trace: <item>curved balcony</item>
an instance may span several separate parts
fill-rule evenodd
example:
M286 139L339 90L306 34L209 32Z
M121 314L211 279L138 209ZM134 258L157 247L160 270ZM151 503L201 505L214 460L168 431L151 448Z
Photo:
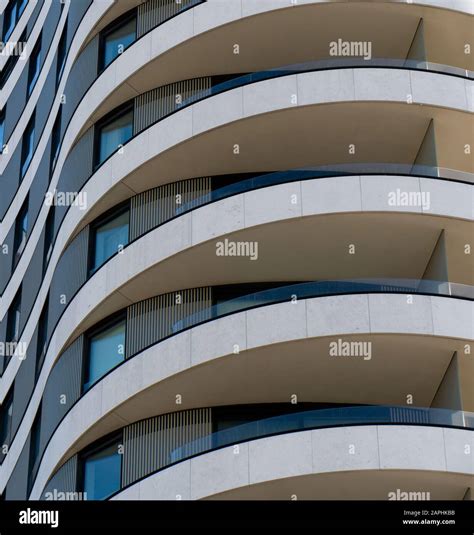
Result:
M345 60L330 61L332 66L327 67L327 62L318 62L274 70L242 76L238 76L224 82L214 83L211 78L187 81L154 90L133 100L134 115L132 135L124 138L120 144L122 150L143 132L178 111L214 95L222 94L234 88L244 86L254 81L281 77L291 72L312 72L320 66L322 70L342 69L349 63ZM78 143L70 155L72 165L66 165L64 172L55 191L62 192L72 191L80 192L93 176L100 174L101 170L117 151L112 149L103 159L91 146L94 135L93 127L88 132ZM428 165L401 164L399 168L401 173L413 173L416 168L425 176L435 176L468 182L472 181L472 174L468 172L441 168L430 170ZM182 93L186 97L181 104L177 104L166 97L168 91ZM20 257L17 269L11 275L6 283L7 287L12 276L18 271L17 280L27 264ZM69 207L65 207L58 218L60 225ZM33 253L26 243L23 251L29 251L25 258ZM360 64L360 60L349 60L355 65ZM198 87L209 85L207 89L203 90ZM81 167L77 166L77 161L81 161ZM390 172L396 171L395 164ZM13 289L8 295L13 296ZM384 170L381 163L379 169ZM60 231L56 228L55 235ZM365 167L362 163L361 169Z
M351 406L323 409L291 410L291 405L280 415L257 420L254 414L250 422L235 425L235 408L229 423L225 423L226 408L212 409L200 409L156 417L134 423L114 434L115 442L123 444L124 456L112 451L105 455L105 462L100 475L95 478L89 476L87 470L88 456L80 453L66 461L51 478L40 495L44 498L53 489L63 493L71 489L60 486L65 484L64 473L70 471L72 463L78 468L77 473L87 474L82 480L84 487L78 490L86 493L85 499L111 499L149 477L184 461L233 445L238 445L266 438L311 430L361 426L417 426L440 427L444 429L459 429L472 431L474 427L474 413L442 409L387 406ZM146 447L147 460L138 465L138 461ZM91 446L95 450L105 440L101 440ZM210 432L214 428L223 426L222 430ZM67 481L77 490L75 482ZM253 406L244 406L247 410ZM412 469L424 469L420 466Z
M54 289L54 295L68 292L72 300L89 279L116 256L146 234L176 218L211 203L243 193L281 184L327 178L359 175L378 177L382 175L425 177L462 182L462 178L468 179L468 175L450 170L427 166L377 163L379 164L346 164L308 168L261 174L249 177L237 175L192 179L157 188L132 197L129 209L129 226L126 236L121 236L121 247L114 250L99 263L95 263L93 271L90 267L90 259L83 246L85 242L90 242L89 229L94 226L94 222L67 247L57 265L50 284ZM55 306L51 311L50 320L55 327L50 330L51 334L67 308ZM73 264L79 271L80 277L76 279L59 277L57 272L62 269L68 271ZM458 201L457 206L460 211L458 214L450 213L451 217L464 217L470 212L462 209L462 203ZM176 204L175 199L177 194L182 195L182 204ZM41 287L31 301L32 308L40 292ZM445 197L442 191L433 195ZM24 325L24 330L30 320L29 316ZM436 198L433 196L432 203L437 204ZM465 194L460 192L461 197L466 198ZM445 210L440 210L439 215L443 214Z
M207 324L217 330L215 334L226 328L220 325L224 318L229 317L231 324L241 325L242 317L232 320L233 315L242 311L262 310L260 320L256 319L252 320L256 329L264 321L271 308L264 308L279 303L289 304L287 312L294 312L296 303L313 300L309 297L315 295L323 298L323 308L329 305L328 314L332 307L326 300L328 295L347 295L351 293L398 294L403 296L407 294L426 293L448 297L459 296L463 302L473 290L463 288L430 281L385 280L383 281L342 281L307 283L284 285L249 294L245 288L235 288L242 296L236 299L228 299L216 305L208 306L212 290L206 289L183 291L151 299L131 306L127 311L125 323L120 331L127 334L123 342L125 349L123 354L105 367L101 366L102 371L98 374L82 376L78 371L82 370L87 356L82 350L89 339L82 336L75 340L61 356L50 374L44 391L42 407L48 417L48 423L43 427L45 448L47 448L51 437L57 434L56 439L61 441L61 448L67 448L74 440L68 435L62 438L62 432L56 433L61 427L61 423L71 411L77 416L77 410L84 414L84 406L79 404L80 399L94 400L101 390L96 387L111 375L114 370L121 369L126 372L133 363L135 355L147 355L147 348L154 350L166 340L174 338L178 334L197 326ZM415 326L412 321L409 327L403 327L396 318L400 311L395 313L393 326L387 317L378 328L374 325L375 332L399 332L422 333L445 337L455 336L461 339L466 336L460 329L455 333L447 328L438 333L428 332L425 327L426 319L426 303L416 301L417 305L411 309L411 314L422 314L415 323L420 324ZM57 387L66 384L70 385L71 389L67 394L67 404L57 408ZM265 343L263 330L255 341L257 346L286 341L284 340L269 340ZM311 312L311 319L300 318L300 313L295 315L306 333L306 321L319 323ZM157 365L152 358L150 362L154 371L147 376L147 381L152 379L164 364ZM82 421L73 428L80 436L87 431L88 424L84 430ZM132 389L136 387L141 391L142 387L137 386L140 382L130 377L127 385ZM448 343L446 352L442 349L443 360L446 355L451 355L456 348ZM8 464L11 465L21 443L14 440L13 457ZM437 352L447 344L432 339ZM96 422L102 417L93 411L85 410ZM324 334L320 325L312 336L327 336L330 332ZM435 391L440 378L437 371L435 377L431 379ZM240 340L242 334L239 329L230 339ZM170 363L172 368L182 364L182 355L175 363ZM441 313L440 304L435 303L437 318ZM70 422L64 424L62 431L68 433ZM355 331L365 332L368 327L358 326ZM55 452L59 455L48 455L49 458L61 458L63 453ZM176 302L179 294L182 305L170 305ZM251 340L256 337L250 333L243 338ZM288 320L284 321L292 333L295 327L289 325ZM194 358L198 358L199 351L194 351ZM402 305L392 303L392 307L398 308ZM128 387L124 391L124 395L129 396ZM362 310L368 305L365 299L365 305L361 303ZM374 314L380 314L375 311L379 305L375 305ZM206 354L204 360L209 359L210 355ZM433 369L438 371L438 363ZM17 439L21 440L22 431ZM197 312L193 314L188 313L193 310ZM441 364L442 370L447 364ZM119 403L114 399L113 405ZM29 412L35 408L29 407ZM279 312L276 316L281 319ZM218 292L215 299L219 299ZM451 306L448 300L447 307ZM430 318L433 312L429 311ZM287 329L282 327L281 332ZM431 394L427 393L428 400ZM225 294L229 294L229 288ZM347 332L344 330L335 332ZM103 397L102 403L106 403Z

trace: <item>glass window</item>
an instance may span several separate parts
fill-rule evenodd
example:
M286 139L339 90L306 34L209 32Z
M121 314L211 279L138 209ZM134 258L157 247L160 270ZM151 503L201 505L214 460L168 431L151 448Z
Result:
M9 446L11 442L12 417L13 409L13 395L11 391L7 396L5 402L0 408L0 460L2 460L6 454L5 446Z
M7 325L7 342L16 342L19 340L20 332L20 324L21 302L21 285L10 307L8 312Z
M13 32L15 27L23 12L25 8L28 3L28 0L11 0L8 4L5 10L4 20L3 27L3 42L7 41Z
M41 429L41 416L42 408L40 404L34 420L31 432L30 444L29 459L28 482L28 492L30 491L35 478L39 462L40 456L40 443Z
M98 332L90 335L88 339L85 380L84 381L84 390L86 390L94 383L124 360L125 346L125 318L122 317L112 324Z
M49 296L48 296L43 307L39 320L38 325L37 348L36 368L35 372L37 377L41 370L44 360L46 352L47 338L48 322L48 318Z
M109 29L104 31L102 35L101 52L100 65L102 70L106 67L131 44L136 40L136 15L134 13L114 25Z
M86 495L87 500L101 500L106 498L120 489L121 477L121 459L122 455L119 452L120 441L117 437L113 442L90 454L84 457L83 462L83 491Z
M12 34L17 22L18 18L18 4L17 0L11 0L8 4L5 10L3 29L3 41L6 42Z
M0 155L3 151L4 143L4 134L5 114L5 109L3 109L0 113Z
M28 208L29 198L28 195L24 202L16 219L15 224L14 246L13 250L14 254L13 266L15 267L23 251L27 241L28 229Z
M6 62L3 69L0 72L0 89L2 89L10 76L15 66L19 59L20 55L19 53L14 53L16 54L10 56ZM26 29L20 37L19 42L24 43L26 40Z
M45 226L45 239L44 243L43 266L43 275L45 272L53 249L54 227L55 207L56 206L52 205L49 210Z
M18 0L18 18L21 16L29 0Z
M111 118L97 125L98 145L97 150L96 165L100 164L104 161L122 145L128 141L133 136L133 109L129 106Z
M21 164L21 178L23 178L27 170L32 158L34 150L35 121L35 115L34 113L28 124L23 135L22 145Z
M57 62L56 71L56 87L58 86L64 67L66 59L67 30L67 19L64 28L62 32L58 46Z
M51 146L50 169L50 178L54 169L59 151L60 145L61 122L62 114L62 106L60 106L59 110L56 117L53 127L51 137Z
M29 59L28 76L27 95L30 95L35 85L39 75L41 68L41 33Z
M106 261L115 254L128 243L129 235L129 211L128 208L108 218L104 221L92 227L92 240L93 254L91 266L91 271L95 271Z

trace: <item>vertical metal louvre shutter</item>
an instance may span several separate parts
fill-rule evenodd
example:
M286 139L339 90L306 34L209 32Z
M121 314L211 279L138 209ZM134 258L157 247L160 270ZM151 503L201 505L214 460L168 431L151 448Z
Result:
M207 320L212 301L212 288L204 287L168 293L148 299L132 305L127 308L127 325L126 358L130 357L145 348L172 334L174 323L194 314L201 313L198 317L199 321Z
M164 185L144 192L131 198L130 219L130 240L134 240L154 228L169 220L179 214L179 210L186 204L190 208L195 204L203 204L210 200L211 186L211 177L204 177L202 178L191 179Z
M137 23L137 39L149 31L188 7L201 3L201 0L150 0L147 2L143 3L138 6Z
M122 488L170 463L173 450L185 444L201 439L198 443L202 451L206 446L206 439L208 443L206 447L210 447L212 427L211 408L203 408L172 413L152 418L129 425L124 430L124 450L122 474Z
M138 96L134 100L134 135L138 134L151 125L164 117L182 107L183 103L193 102L209 94L211 83L211 77L203 77L174 83L157 88ZM176 102L179 95L181 102Z
M45 501L47 493L52 492L62 492L67 493L76 491L76 478L78 462L78 456L74 455L54 474L47 484L42 494L41 499Z

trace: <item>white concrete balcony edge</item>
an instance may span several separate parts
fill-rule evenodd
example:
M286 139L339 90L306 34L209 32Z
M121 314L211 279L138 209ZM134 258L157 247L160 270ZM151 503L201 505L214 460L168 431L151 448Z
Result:
M341 472L359 473L364 478L364 471L428 471L468 475L473 474L473 432L465 430L431 427L392 425L371 425L302 431L265 438L239 444L238 455L233 446L203 454L177 464L154 474L132 485L115 495L114 500L197 500L241 488L287 478ZM471 455L463 454L466 444L470 445ZM356 454L350 454L350 444L354 447Z
M2 89L0 97L0 109L3 109L12 91L16 85L27 62L19 59L13 71ZM45 20L51 6L51 2L45 1L27 41L27 48L28 52L31 52L37 39L42 29ZM30 2L22 15L23 22L20 20L17 28L21 22L23 27L22 31L26 26L27 22L24 23L23 17L28 9L29 13L28 18L30 17L35 6L35 2ZM9 41L12 42L19 39L21 32L18 35L16 27L11 37L10 35ZM1 66L3 68L6 62L5 60ZM1 167L3 171L3 161Z
M183 215L149 232L124 249L123 253L112 259L90 279L86 283L69 304L53 334L48 354L38 384L43 384L52 366L70 334L102 301L122 287L127 281L172 256L215 238L260 225L286 220L296 220L302 217L335 213L393 212L445 217L472 220L472 189L470 185L417 177L373 176L351 176L317 179L274 186L241 194L206 205ZM65 226L59 236L40 290L21 338L28 345L31 340L61 252L69 234L81 216L80 210L70 210L65 221ZM402 207L390 206L387 201L389 192L398 189L429 193L431 200L430 211L423 212L422 207ZM11 361L0 382L0 400L4 399L22 362L16 358ZM291 196L296 191L301 202L295 205L290 203Z
M69 49L66 62L54 102L52 106L34 155L26 174L15 195L11 205L16 203L16 196L25 196L38 169L43 153L46 148L60 104L61 96L64 90L73 64L82 48L83 44L94 27L107 10L113 5L113 0L104 0L100 2L93 2L85 14L77 29ZM8 153L4 153L0 159L0 173L3 173L22 138L25 129L40 96L55 56L62 29L66 20L69 3L64 9L57 27L46 59L42 67L40 75L31 95L23 112L8 140ZM2 228L4 224L9 228L7 217L12 206L10 206L2 222ZM7 102L7 97L4 101L0 108ZM11 77L6 84L10 84ZM2 233L0 240L4 238ZM41 26L37 31L41 31Z
M474 83L465 80L432 73L389 69L346 69L334 71L321 71L288 76L256 83L219 94L196 103L155 124L138 135L125 145L122 154L115 154L100 167L82 189L87 192L87 209L79 212L84 218L108 190L120 183L137 168L182 142L224 125L264 114L292 108L341 102L393 102L409 106L428 105L468 111L472 110L472 101L468 90ZM30 261L47 216L48 206L44 204L21 259L0 300L0 309L5 313L19 286ZM413 95L413 103L407 105L407 95ZM298 104L293 104L296 95ZM70 209L67 216L74 210Z
M90 279L79 291L66 309L54 331L41 373L21 425L8 454L0 469L0 474L5 470L10 470L20 452L42 395L49 374L72 331L86 319L89 314L114 292L118 291L128 281L163 261L181 252L213 239L241 230L286 219L290 223L294 220L319 214L389 211L383 193L396 186L406 188L408 179L411 187L421 191L433 191L434 209L430 214L443 213L451 206L456 206L458 217L469 217L470 209L468 190L471 186L464 184L456 184L457 188L452 188L452 184L431 179L395 177L363 177L356 176L319 179L275 186L238 195L195 210L151 231L124 249L123 253L112 259ZM472 315L472 302L447 299L455 303L456 317L464 320L467 324L455 323L460 331L453 331L454 324L447 319L447 334L469 339L473 331L469 327L469 319ZM52 277L52 266L49 266L44 282L20 341L30 342ZM0 399L4 399L22 362L14 357L0 382ZM302 202L295 206L288 202L294 190L300 192ZM377 188L370 187L370 180L377 180ZM437 298L442 305L446 305L445 298ZM61 248L56 248L53 254L58 256ZM339 193L328 196L328 192ZM442 329L443 321L437 326Z
M384 294L362 294L323 297L301 300L296 304L290 302L271 305L234 314L199 325L156 344L128 360L97 383L71 408L54 433L45 451L31 497L37 497L56 467L59 461L84 433L105 416L123 403L149 387L194 367L225 357L236 358L233 345L238 344L242 352L269 345L319 337L368 333L373 334L405 334L463 339L470 339L472 332L471 322L473 303L456 299L417 295L407 312L406 295ZM0 477L0 488L4 487L27 436L34 414L30 406L15 441L6 459ZM37 398L29 405L36 405ZM124 420L117 415L118 421Z
M18 42L19 38L26 27L34 10L36 6L36 2L28 2L22 14L11 35L9 39L10 42ZM2 55L0 58L0 69L3 69L8 59L8 55ZM8 0L3 0L0 4L0 12L4 11L8 3ZM2 101L0 98L0 104ZM20 71L23 69L19 69Z

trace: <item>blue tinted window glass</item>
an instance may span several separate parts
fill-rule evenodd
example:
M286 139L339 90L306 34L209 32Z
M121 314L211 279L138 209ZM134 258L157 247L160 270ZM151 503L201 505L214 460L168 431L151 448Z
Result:
M88 389L91 385L124 360L125 336L125 320L123 320L111 327L90 338L89 342L88 365L84 389Z
M36 47L30 59L29 69L28 76L28 95L30 95L35 85L38 78L40 72L41 56L41 51L40 47Z
M34 139L34 121L31 121L26 130L23 137L22 152L21 176L22 178L25 174L31 161L33 155Z
M4 122L5 117L3 111L0 115L0 155L3 151L4 139Z
M113 493L120 489L121 463L121 456L118 452L118 442L91 456L86 459L84 465L84 491L88 500L98 500L105 499Z
M28 0L21 0L19 1L18 10L18 18L21 16L25 8L28 3Z
M15 1L8 5L6 11L5 9L4 30L3 41L6 42L12 33L16 25L18 13L17 8L17 2Z
M114 59L120 54L131 44L136 40L136 20L133 18L122 26L114 30L107 34L104 40L103 58L102 63L104 68Z
M99 157L99 163L101 163L109 156L113 153L118 150L119 146L127 142L133 136L133 112L129 111L115 120L100 128Z
M95 231L95 239L94 260L92 270L96 269L112 256L118 252L118 250L128 243L129 227L129 212L127 211L98 227Z

